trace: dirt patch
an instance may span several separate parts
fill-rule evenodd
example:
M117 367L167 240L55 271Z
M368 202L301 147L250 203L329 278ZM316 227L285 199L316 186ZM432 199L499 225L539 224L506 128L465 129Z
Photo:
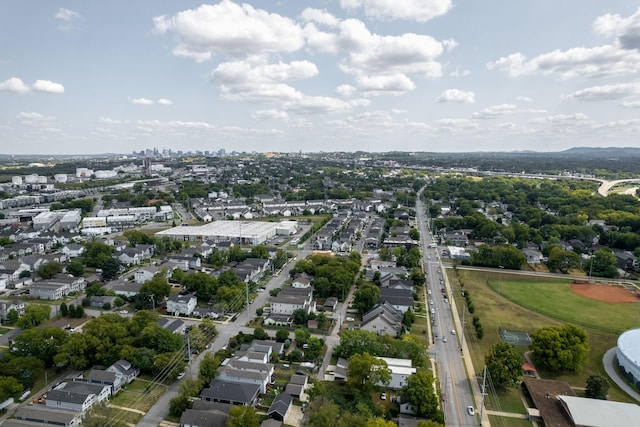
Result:
M572 291L581 296L595 300L614 303L631 303L638 302L639 298L631 292L621 287L595 284L579 284L573 283L571 286Z

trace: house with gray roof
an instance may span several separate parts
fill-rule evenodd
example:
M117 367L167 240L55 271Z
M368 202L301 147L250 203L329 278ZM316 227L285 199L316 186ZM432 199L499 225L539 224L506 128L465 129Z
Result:
M395 308L391 304L384 302L376 305L369 311L363 315L362 320L361 329L373 332L379 335L387 335L398 336L401 334L403 326L402 323L403 313Z
M117 374L121 374L122 376L121 384L128 384L138 377L140 370L132 366L130 362L124 359L120 359L113 364L107 368L107 371L113 372Z
M260 390L260 386L256 384L235 382L231 381L226 381L219 378L214 378L207 388L203 389L200 395L203 400L240 405L254 405Z
M277 395L273 401L267 412L268 417L280 421L284 421L290 409L293 399L293 397L289 393L285 392Z
M228 411L227 413L216 411L186 409L182 414L180 418L180 427L215 427L227 425L228 415Z
M93 405L107 399L110 394L110 386L93 385L71 381L63 383L54 389L49 391L45 400L45 405L51 408L68 410L82 413L84 415L90 410ZM77 386L82 384L84 387Z
M29 406L20 406L15 412L14 417L18 420L41 424L49 424L68 427L79 427L82 423L82 416L80 412L51 409L41 405L33 405Z
M384 287L380 289L380 293L378 301L380 303L386 302L391 305L396 309L404 313L408 310L413 308L414 304L413 294L412 290Z
M185 294L177 294L171 295L168 299L166 304L167 312L171 314L180 315L179 314L188 316L192 314L197 304L197 299L194 293L189 293Z

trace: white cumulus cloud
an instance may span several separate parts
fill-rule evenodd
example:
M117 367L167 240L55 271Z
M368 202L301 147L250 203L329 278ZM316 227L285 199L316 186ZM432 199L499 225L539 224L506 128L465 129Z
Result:
M310 78L319 74L316 65L308 61L293 61L289 63L280 62L276 63L269 63L263 58L252 58L254 59L221 63L213 71L211 75L212 80L219 83L223 98L237 100L272 101L289 101L302 98L303 94L285 82L292 80L297 80Z
M173 104L174 103L170 100L165 98L161 98L157 100L158 105L167 106L169 106Z
M130 98L129 101L131 104L136 105L152 105L154 104L153 100L152 100L145 98Z
M60 8L54 15L55 18L66 22L70 22L76 19L80 19L82 16L78 13L74 11L64 8Z
M50 80L38 80L33 84L32 88L34 91L43 92L49 93L60 94L64 93L64 86L61 84L49 81Z
M229 0L223 0L214 5L203 4L197 8L182 11L170 17L160 16L153 18L155 32L160 34L171 33L179 41L173 50L174 55L188 57L198 62L206 61L218 54L225 54L238 57L266 53L293 52L302 48L304 41L302 28L290 18L255 8L248 4L239 5Z
M337 27L339 20L335 16L325 10L323 10L312 8L305 8L300 16L303 21L308 22L312 22L330 27Z
M620 15L606 14L599 17L595 20L593 26L596 33L615 38L612 43L593 47L575 47L564 50L559 49L539 55L529 59L522 52L516 52L486 64L489 70L502 70L512 77L537 74L553 76L559 79L582 78L595 78L630 75L637 74L640 70L640 9L629 17L621 17Z
M21 94L25 94L35 92L42 92L56 94L60 94L64 93L64 85L46 80L38 80L31 86L24 83L20 78L12 77L0 83L0 91L7 91Z
M500 104L481 110L477 112L473 113L472 117L476 119L491 119L503 117L506 115L514 113L517 109L516 105L510 104Z
M624 84L606 85L589 87L564 96L565 99L575 99L581 101L592 101L613 100L640 95L640 83L622 83Z
M475 103L475 96L474 92L461 90L457 89L447 89L438 97L437 102L446 102L469 103Z
M285 111L273 109L269 109L267 110L259 110L252 112L251 117L255 120L260 120L258 121L265 120L273 119L282 120L286 120L289 116L287 112Z
M345 9L363 9L366 17L382 20L393 20L397 19L410 20L414 20L420 22L425 22L438 16L446 14L452 7L452 0L340 0L341 7Z

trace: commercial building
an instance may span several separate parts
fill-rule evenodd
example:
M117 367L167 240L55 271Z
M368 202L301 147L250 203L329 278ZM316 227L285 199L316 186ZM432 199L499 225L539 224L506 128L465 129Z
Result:
M217 221L197 226L180 226L161 231L155 234L158 237L168 237L173 240L192 241L201 241L208 240L214 242L231 242L243 244L258 245L277 235L278 228L283 228L280 223L272 222L248 221L228 221Z

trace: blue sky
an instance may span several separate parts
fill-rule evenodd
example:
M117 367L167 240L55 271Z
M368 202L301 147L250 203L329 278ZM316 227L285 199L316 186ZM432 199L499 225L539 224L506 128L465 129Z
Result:
M242 3L229 0L208 3L172 0L49 1L11 0L0 2L0 154L86 154L111 152L126 153L147 148L182 150L273 151L427 151L440 152L529 150L558 151L577 146L640 146L640 1L618 0L463 1L459 0L253 0Z

